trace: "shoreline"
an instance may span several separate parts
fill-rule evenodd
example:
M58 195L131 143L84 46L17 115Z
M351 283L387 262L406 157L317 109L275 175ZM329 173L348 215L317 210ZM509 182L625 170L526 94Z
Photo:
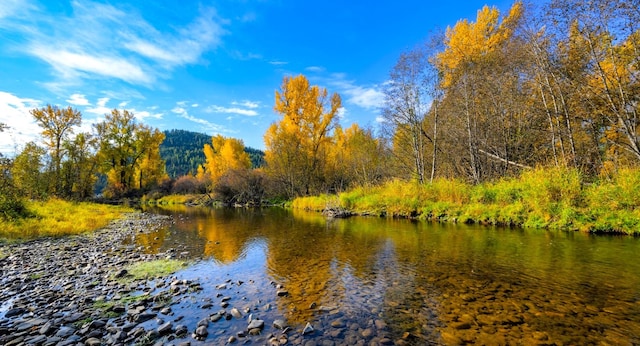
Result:
M172 222L172 217L143 213L131 213L102 229L83 234L56 238L43 238L17 243L0 243L0 274L0 345L70 345L81 343L88 345L137 343L151 336L148 331L138 325L158 315L153 309L158 307L159 296L167 293L150 294L166 284L170 277L128 280L125 268L131 264L169 258L178 258L183 254L177 254L175 249L156 254L145 254L143 248L135 245L135 234L151 232ZM142 289L141 298L133 298ZM168 332L166 325L160 333Z

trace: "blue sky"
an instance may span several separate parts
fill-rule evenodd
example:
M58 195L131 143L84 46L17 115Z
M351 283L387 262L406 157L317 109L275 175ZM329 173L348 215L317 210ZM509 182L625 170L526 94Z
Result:
M243 139L246 146L264 149L263 135L269 125L280 118L273 110L274 96L284 76L304 74L310 81L342 96L341 122L345 127L355 122L363 126L376 126L382 99L381 87L400 54L422 43L431 32L452 26L461 18L475 19L477 10L486 4L507 11L513 1L439 1L409 0L381 1L223 0L177 1L2 0L0 7L0 121L10 125L10 130L0 134L0 152L11 156L28 141L36 139L41 129L35 125L28 111L49 104L74 107L83 113L83 126L77 131L90 131L91 125L104 119L104 114L115 108L131 110L141 122L161 130L182 129Z

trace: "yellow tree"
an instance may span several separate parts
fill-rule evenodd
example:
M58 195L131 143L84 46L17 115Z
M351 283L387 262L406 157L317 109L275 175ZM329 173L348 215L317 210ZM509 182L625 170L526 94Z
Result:
M136 122L134 114L126 110L121 111L114 109L111 114L107 114L103 122L94 125L99 143L98 157L102 172L107 175L108 181L107 192L114 195L126 194L137 189L145 188L157 182L156 178L164 175L164 161L158 159L159 146L164 139L164 134L157 130ZM143 161L146 166L142 167Z
M516 1L507 15L501 18L498 9L486 6L478 11L476 21L461 20L452 28L447 29L444 42L445 49L436 56L435 62L442 76L442 84L445 94L444 100L454 116L447 125L459 134L458 142L463 143L468 154L461 169L475 182L479 182L494 169L505 170L509 167L526 167L514 161L513 157L518 157L513 151L523 149L525 144L514 142L524 138L521 131L526 128L523 121L523 113L515 104L520 93L518 74L513 65L517 66L518 50L512 48L512 39L523 13L522 3ZM463 150L463 146L456 149Z
M250 169L251 165L250 156L244 151L245 147L242 140L234 138L227 138L220 135L212 137L212 145L206 144L204 146L205 161L203 174L207 172L214 186L227 171L232 170Z
M387 173L386 168L387 155L385 153L384 145L375 137L370 129L363 129L354 123L344 131L339 127L335 132L335 146L331 156L334 163L334 172L336 172L337 180L342 183L339 187L346 188L352 186L370 186L378 183L385 178Z
M272 124L267 131L264 137L266 149L265 158L269 173L282 186L284 193L290 197L298 195L306 195L328 188L324 174L327 158L332 142L332 132L338 126L337 115L341 105L341 97L335 93L329 97L326 89L311 85L305 76L300 75L295 77L284 77L281 87L276 93L274 110L282 116L281 120Z
M73 108L69 107L61 109L56 106L49 105L39 109L34 109L30 111L39 126L44 129L42 133L45 139L45 143L50 150L53 162L54 180L52 185L54 194L59 194L61 187L61 182L60 171L63 152L62 142L73 132L73 127L81 125L81 113Z

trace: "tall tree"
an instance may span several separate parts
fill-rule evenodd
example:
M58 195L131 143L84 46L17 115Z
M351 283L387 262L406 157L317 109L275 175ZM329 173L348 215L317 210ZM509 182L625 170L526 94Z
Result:
M37 123L43 130L42 135L44 136L45 142L51 153L54 174L53 175L53 194L60 194L61 182L60 172L63 153L62 145L64 141L69 135L73 133L73 127L81 125L81 113L75 109L69 107L60 109L56 106L49 105L39 109L35 109L30 111Z
M107 192L114 195L120 195L127 194L137 189L144 189L158 182L156 178L164 175L164 161L159 158L159 147L165 136L160 131L136 122L134 114L126 110L121 111L114 108L111 114L107 114L103 122L94 125L98 137L99 145L98 158L101 165L101 171L107 175L108 181ZM149 163L143 167L143 162ZM154 177L147 180L146 177Z
M308 195L328 188L325 179L324 174L328 151L331 147L333 130L338 126L337 115L341 105L341 97L335 93L329 97L327 90L316 86L311 86L305 76L300 75L295 77L284 77L281 87L276 93L274 110L282 116L281 120L271 125L264 136L266 149L265 158L269 172L282 186L286 195L290 197L300 195Z
M46 161L46 150L33 142L28 142L21 152L14 159L11 171L12 178L16 188L25 196L31 199L37 199L45 197L49 189L48 184L57 183L50 180L50 174L45 173Z
M64 195L75 199L82 200L91 197L94 191L94 186L97 180L98 163L96 157L97 139L89 133L80 133L72 140L66 141L63 145L67 153L68 159L64 161L62 167L64 186Z

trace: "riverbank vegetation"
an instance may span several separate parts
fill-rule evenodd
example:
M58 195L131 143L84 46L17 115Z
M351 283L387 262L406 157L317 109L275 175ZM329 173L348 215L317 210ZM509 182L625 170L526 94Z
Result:
M586 182L578 170L561 168L541 168L525 172L520 176L475 185L456 179L437 179L433 182L425 184L396 180L374 187L358 188L336 195L325 195L295 198L291 207L317 211L340 210L361 215L416 218L426 220L562 230L577 230L591 232L614 232L628 234L640 234L640 171L633 169L622 169L613 178L591 183Z
M84 202L74 202L57 199L49 199L45 201L24 201L24 207L28 212L27 216L16 218L0 218L0 239L20 239L24 240L42 237L56 237L84 233L105 227L112 221L120 218L126 213L134 212L134 210L126 207Z

